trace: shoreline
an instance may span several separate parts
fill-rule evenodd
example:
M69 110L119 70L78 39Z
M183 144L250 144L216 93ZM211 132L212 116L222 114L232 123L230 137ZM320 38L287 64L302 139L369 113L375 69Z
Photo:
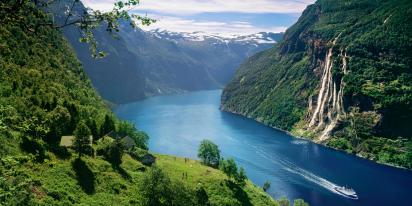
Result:
M260 120L256 118L251 117L238 112L225 109L221 105L218 110L225 112L240 116L254 121L259 123L270 128L283 132L293 138L309 141L312 143L340 152L342 152L346 154L355 156L360 158L364 160L368 160L369 161L380 165L387 166L393 168L405 170L411 172L412 172L412 169L408 169L408 168L397 165L396 165L389 163L379 162L369 158L364 157L357 153L349 153L344 150L339 150L341 149L334 148L322 143L314 141L311 139L299 136L297 136L293 134L289 131L278 128L277 127L266 124Z

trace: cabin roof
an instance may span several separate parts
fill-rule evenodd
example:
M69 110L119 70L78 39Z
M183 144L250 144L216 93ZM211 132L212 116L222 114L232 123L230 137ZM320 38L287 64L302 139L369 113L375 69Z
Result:
M75 139L75 136L63 136L61 137L60 146L65 147L72 147ZM90 145L92 145L93 139L94 138L90 135L89 137Z
M60 146L65 147L71 147L73 144L75 137L73 136L63 136L61 137Z

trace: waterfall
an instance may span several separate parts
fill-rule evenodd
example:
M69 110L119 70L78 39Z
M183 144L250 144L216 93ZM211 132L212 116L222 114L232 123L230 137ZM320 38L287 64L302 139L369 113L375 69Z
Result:
M324 101L326 101L325 95L326 96L327 96L329 87L328 88L329 76L329 70L333 69L332 68L331 59L332 55L332 48L330 48L328 52L326 57L324 70L322 75L321 86L317 101L317 105L310 122L309 127L313 127L317 120L320 120L323 112L322 113L320 112L322 108L324 105ZM327 91L324 90L328 89L327 90Z
M332 72L333 66L332 56L333 54L333 46L332 47L328 51L325 58L319 93L317 99L316 105L314 108L313 105L312 98L310 98L309 103L309 111L315 108L310 119L309 125L309 129L313 129L320 133L319 140L320 142L328 138L330 134L336 126L341 115L345 113L343 103L343 93L344 83L341 79L340 82L336 82L333 78ZM346 53L341 52L340 57L342 57L342 70L345 76L347 72L347 58ZM334 45L337 39L337 37L333 42Z

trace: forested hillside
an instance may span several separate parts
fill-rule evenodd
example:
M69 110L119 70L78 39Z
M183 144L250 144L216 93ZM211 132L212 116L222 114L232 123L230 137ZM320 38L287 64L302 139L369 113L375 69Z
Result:
M153 156L147 152L147 135L135 129L133 125L119 120L115 117L94 90L79 61L59 30L39 7L43 7L36 1L10 1L0 1L0 194L0 205L153 205L277 205L279 204L248 180L241 186L232 184L226 175L219 170L203 165L196 161L161 155ZM120 137L126 137L130 140L127 145ZM72 142L63 140L67 138L73 138ZM183 172L187 180L181 179Z
M315 4L308 6L296 24L287 30L283 41L272 49L255 55L242 65L235 77L224 90L222 97L222 109L247 116L271 126L290 131L296 135L306 137L318 142L381 162L412 168L412 133L409 126L412 121L412 57L411 53L412 45L412 2L407 0L363 0L359 1L349 0L342 1L318 0Z
M48 26L34 26L39 22L50 23L46 16L35 7L29 6L25 10L15 14L2 12L0 34L0 77L1 81L0 85L1 137L2 155L9 154L7 145L14 141L24 140L32 151L39 155L43 155L45 142L52 144L60 141L61 135L72 134L75 128L79 122L86 122L90 128L96 128L103 124L105 117L113 115L94 90L79 61L58 30ZM12 1L1 4L5 7L12 5ZM13 15L19 16L20 20L16 22Z

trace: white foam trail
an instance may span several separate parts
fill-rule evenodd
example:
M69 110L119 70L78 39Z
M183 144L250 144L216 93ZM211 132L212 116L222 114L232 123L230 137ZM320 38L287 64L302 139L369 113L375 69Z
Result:
M282 168L290 172L298 175L309 181L314 183L336 194L341 195L341 194L337 192L334 188L339 186L321 177L317 176L316 175L305 170L297 167L293 168L288 167L284 167Z
M257 154L269 161L273 163L277 164L287 171L300 176L307 180L320 186L326 189L335 194L345 197L345 196L339 193L333 188L338 187L340 186L324 178L318 176L312 173L297 166L291 162L278 157L274 155L269 155L262 151L259 147L250 145L255 149L255 150Z

